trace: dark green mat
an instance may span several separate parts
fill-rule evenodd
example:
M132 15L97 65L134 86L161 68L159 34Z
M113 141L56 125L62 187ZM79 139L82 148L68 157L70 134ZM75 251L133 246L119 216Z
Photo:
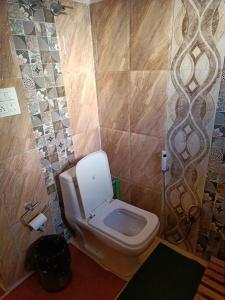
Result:
M125 289L118 298L118 300L193 300L197 288L205 269L203 266L198 263L179 254L163 244L159 244L128 284Z

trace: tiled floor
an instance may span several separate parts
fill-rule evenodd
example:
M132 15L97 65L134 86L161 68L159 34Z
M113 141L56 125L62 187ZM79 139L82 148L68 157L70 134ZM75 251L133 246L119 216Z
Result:
M4 292L0 287L0 298L4 293Z
M33 275L27 279L27 280L8 295L3 300L52 300L50 299L59 300L69 300L73 299L80 300L101 300L99 299L113 300L120 291L125 284L125 282L117 277L111 273L103 269L97 264L92 260L74 247L75 246L70 246L72 258L73 277L72 281L68 287L62 291L57 293L48 293L41 288L39 284L35 275Z

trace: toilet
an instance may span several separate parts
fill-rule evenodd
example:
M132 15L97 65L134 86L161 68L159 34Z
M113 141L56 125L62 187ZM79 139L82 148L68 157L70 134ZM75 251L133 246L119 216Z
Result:
M112 183L107 154L103 151L98 151L88 155L79 161L76 166L64 172L59 176L61 186L66 218L71 227L82 232L82 228L91 233L102 242L108 246L128 256L137 256L144 252L151 243L159 230L159 218L154 214L129 204L118 199L113 199L113 192Z

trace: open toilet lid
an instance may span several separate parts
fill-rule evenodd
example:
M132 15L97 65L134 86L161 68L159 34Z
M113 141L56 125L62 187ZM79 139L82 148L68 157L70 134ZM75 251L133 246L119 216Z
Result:
M104 151L98 151L88 155L79 161L76 166L76 176L79 188L85 215L86 219L98 206L100 206L103 202L112 200L113 195L113 191L111 177L107 155Z

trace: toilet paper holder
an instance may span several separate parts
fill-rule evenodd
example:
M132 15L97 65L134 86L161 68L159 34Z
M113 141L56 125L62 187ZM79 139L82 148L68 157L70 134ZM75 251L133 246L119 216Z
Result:
M31 229L30 225L29 224L25 219L25 218L30 212L34 211L36 207L40 204L40 201L35 202L37 203L29 203L24 206L25 210L25 212L20 218L21 223L25 226ZM47 206L46 204L43 209L35 215L37 216L38 214L46 212L48 207Z

